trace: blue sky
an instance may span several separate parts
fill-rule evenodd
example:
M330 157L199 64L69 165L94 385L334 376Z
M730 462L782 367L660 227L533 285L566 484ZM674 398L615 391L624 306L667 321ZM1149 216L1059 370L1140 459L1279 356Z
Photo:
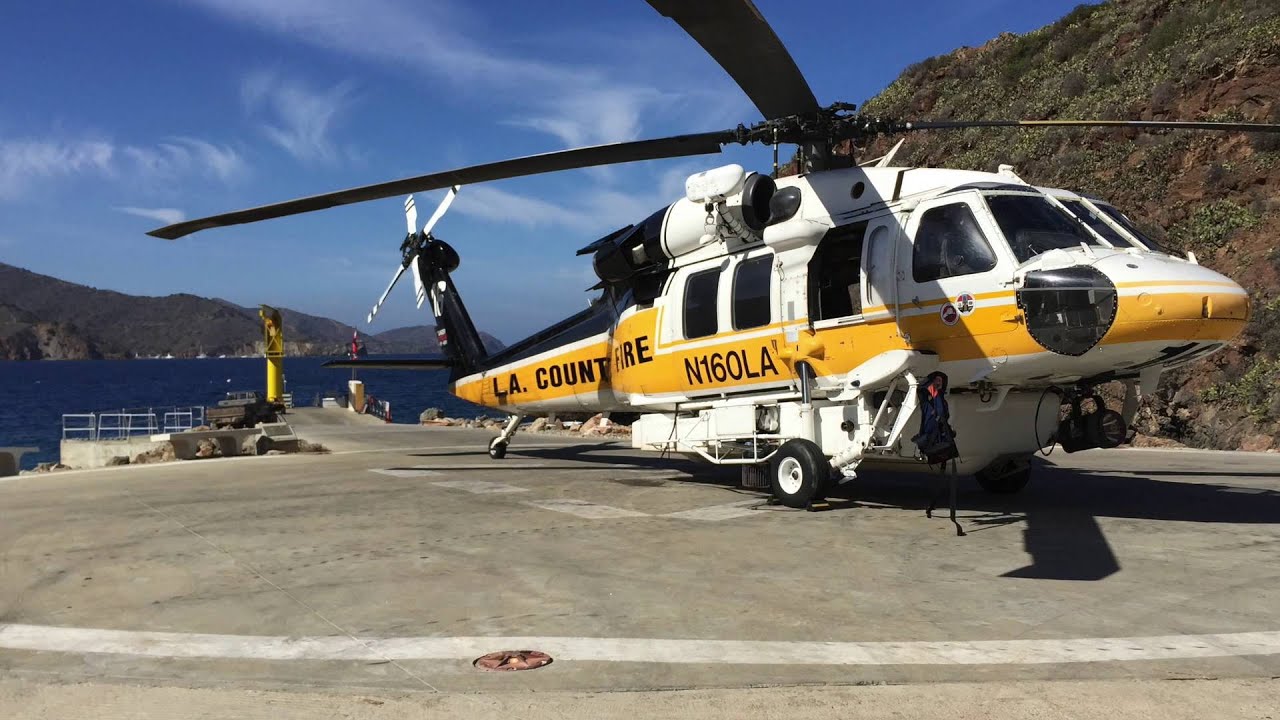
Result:
M411 282L402 283L371 327L362 320L396 267L404 224L401 198L202 233L173 243L149 238L144 231L174 221L382 180L578 145L726 128L760 119L749 102L695 43L641 0L533 2L437 0L119 0L108 3L48 0L6 7L0 38L0 261L81 283L145 296L187 292L252 305L263 302L333 317L372 332L430 321L413 307ZM455 276L478 326L509 342L583 307L593 278L588 259L573 256L576 249L679 198L686 175L732 161L767 171L771 151L759 146L710 156L579 171L466 187L435 233L458 247L464 263ZM974 0L876 4L843 0L755 0L806 75L820 102L863 101L879 91L910 63L1009 32L1026 33L1068 12L1076 1ZM443 195L419 194L424 219Z

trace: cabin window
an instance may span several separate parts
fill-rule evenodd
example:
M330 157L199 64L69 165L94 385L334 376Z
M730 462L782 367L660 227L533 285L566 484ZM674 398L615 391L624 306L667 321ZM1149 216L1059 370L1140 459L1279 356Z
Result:
M821 241L808 267L810 282L810 318L821 320L858 315L862 314L862 297L860 276L864 237L868 224L863 222L843 226L830 230Z
M715 334L718 329L716 301L721 271L718 267L690 275L686 283L683 308L684 316L684 334L686 338L696 338Z
M997 257L969 206L963 202L932 208L924 212L916 229L913 250L913 280L923 282L984 272L994 269L997 263Z
M732 294L732 325L735 330L742 330L767 325L771 319L770 291L773 255L764 255L746 260L738 264L734 272Z

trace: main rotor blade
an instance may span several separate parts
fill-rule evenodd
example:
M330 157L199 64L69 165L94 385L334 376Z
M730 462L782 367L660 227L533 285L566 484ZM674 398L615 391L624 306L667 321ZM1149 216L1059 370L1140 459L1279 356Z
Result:
M584 147L505 160L332 192L178 223L150 231L151 236L173 240L201 230L259 221L410 193L550 172L637 161L719 153L721 144L737 141L736 131L722 131Z
M714 58L752 101L765 119L774 119L791 115L817 112L820 107L810 87L787 50L751 0L648 0L649 4L661 14L673 20Z
M954 129L993 127L1129 127L1139 129L1164 129L1263 132L1280 132L1280 124L1239 123L1235 122L1167 121L1103 120L1069 120L986 120L964 121L913 121L900 123L899 130Z

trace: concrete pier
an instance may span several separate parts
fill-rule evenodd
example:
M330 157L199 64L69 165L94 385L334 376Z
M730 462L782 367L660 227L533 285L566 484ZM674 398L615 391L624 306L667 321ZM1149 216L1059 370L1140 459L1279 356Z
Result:
M635 452L625 442L519 434L502 462L486 457L487 431L386 425L342 411L317 409L288 416L299 437L328 446L333 454L248 457L12 478L0 484L2 571L0 617L0 714L19 718L26 703L128 703L139 716L202 702L245 716L287 716L299 708L358 716L455 716L490 711L609 717L649 710L672 716L816 717L852 707L866 717L1086 716L1090 708L1113 717L1263 717L1249 712L1278 706L1280 666L1280 456L1148 450L1094 451L1039 461L1033 483L1018 496L994 497L963 481L959 516L970 535L958 539L946 518L925 519L933 477L866 474L842 489L829 512L809 513L767 505L765 495L737 488L738 472ZM552 654L553 664L531 672L483 673L470 665L482 653L528 648Z

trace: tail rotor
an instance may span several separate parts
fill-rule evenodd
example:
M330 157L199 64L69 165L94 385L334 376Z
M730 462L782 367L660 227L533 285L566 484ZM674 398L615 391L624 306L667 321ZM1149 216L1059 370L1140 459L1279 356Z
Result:
M407 234L401 246L402 261L384 292L373 306L365 321L371 323L395 286L406 270L412 267L417 307L421 308L426 298L427 294L416 260L424 248L434 240L431 231L451 205L461 186L453 185L443 200L433 213L421 231L417 231L417 210L413 195L408 196L405 201L405 211Z

